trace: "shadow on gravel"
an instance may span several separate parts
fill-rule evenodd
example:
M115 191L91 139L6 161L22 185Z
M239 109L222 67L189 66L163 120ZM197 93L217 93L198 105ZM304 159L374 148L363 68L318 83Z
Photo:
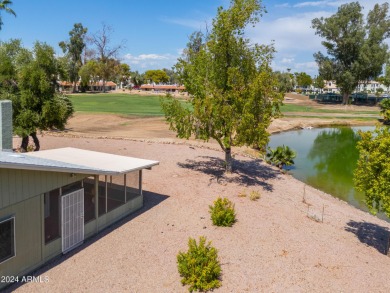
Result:
M44 274L49 270L67 260L89 246L100 240L102 238L109 234L116 229L126 224L138 216L144 213L158 205L165 200L169 198L169 196L143 190L144 204L142 208L127 216L115 223L101 231L96 235L90 238L85 240L83 244L74 249L67 254L56 257L48 262L38 269L32 272L27 274L27 276L32 276L37 277L41 275L43 280L45 278ZM0 292L13 292L18 288L24 285L24 283L20 282L19 283L15 283L4 289ZM123 241L128 241L128 239L123 239Z
M389 240L390 232L388 228L379 225L366 222L357 222L352 220L347 223L345 230L355 234L361 242L378 250L381 254L387 255L389 251Z
M256 159L248 161L233 159L233 173L228 175L225 174L225 166L224 168L225 161L219 158L207 156L200 156L195 160L187 160L183 163L181 162L177 163L179 167L188 169L203 173L211 176L210 183L214 178L219 184L230 183L234 183L248 186L259 185L269 191L273 191L273 186L266 181L268 180L277 178L280 172L270 167L263 164L261 160Z

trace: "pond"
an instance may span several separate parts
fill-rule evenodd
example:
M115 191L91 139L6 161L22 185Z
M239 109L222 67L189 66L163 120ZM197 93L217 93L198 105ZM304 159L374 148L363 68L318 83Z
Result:
M358 208L366 211L368 210L364 202L364 194L356 191L353 185L353 172L356 166L358 158L358 152L356 145L359 139L358 130L366 131L376 129L370 125L361 127L313 128L286 132L272 135L270 139L269 147L274 148L280 145L286 145L296 151L297 155L294 160L295 165L288 168L289 172L297 179L307 184L341 199L353 205Z

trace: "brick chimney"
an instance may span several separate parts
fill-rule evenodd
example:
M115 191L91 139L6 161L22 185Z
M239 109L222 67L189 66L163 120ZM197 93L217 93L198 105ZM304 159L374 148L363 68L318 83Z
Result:
M12 139L12 102L8 100L0 100L0 151L12 151L13 146Z

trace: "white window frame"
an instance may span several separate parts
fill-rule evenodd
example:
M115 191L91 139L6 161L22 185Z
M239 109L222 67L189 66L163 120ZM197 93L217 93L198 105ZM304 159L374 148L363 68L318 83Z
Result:
M16 221L15 216L12 216L0 221L0 225L1 224L8 221L13 221L13 242L14 248L13 252L14 252L12 256L0 262L0 264L2 264L15 257L16 257L16 235L15 231L16 227Z

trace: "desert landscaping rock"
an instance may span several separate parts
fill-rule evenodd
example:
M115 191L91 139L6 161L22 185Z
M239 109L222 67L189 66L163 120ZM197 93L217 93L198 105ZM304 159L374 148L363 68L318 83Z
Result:
M176 262L177 252L186 250L189 237L206 236L218 250L222 269L222 286L214 292L390 292L390 283L388 275L390 268L390 257L386 257L390 224L320 191L307 186L288 175L283 174L259 160L236 155L236 171L230 176L223 176L223 153L217 150L181 144L168 144L157 142L120 139L71 137L45 135L41 140L43 149L48 149L69 146L161 161L160 165L144 173L143 183L145 202L143 209L129 216L85 243L74 251L57 259L35 272L35 276L46 276L50 282L20 284L9 289L18 292L187 292L187 288L181 285ZM235 205L238 220L232 228L213 227L207 208L219 196L228 197ZM237 195L244 191L248 194L252 190L261 192L261 197L257 202ZM14 146L21 142L16 137Z

